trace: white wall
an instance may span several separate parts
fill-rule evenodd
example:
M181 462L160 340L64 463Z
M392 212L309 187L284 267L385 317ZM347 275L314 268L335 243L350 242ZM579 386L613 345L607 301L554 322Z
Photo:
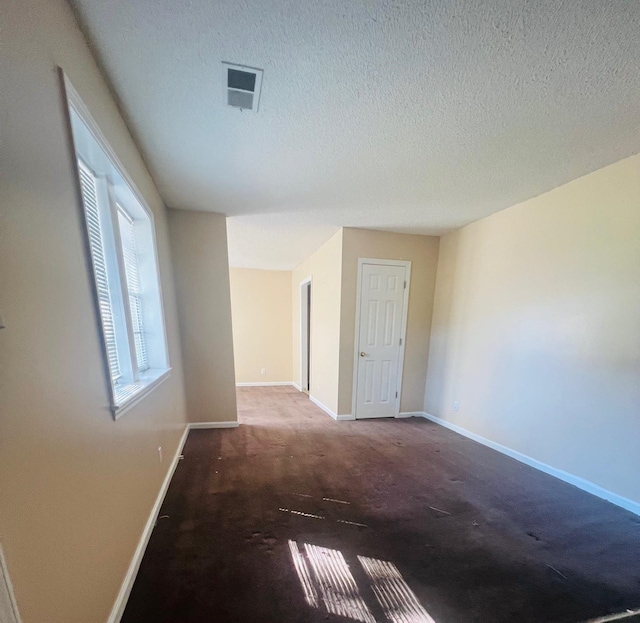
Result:
M292 361L292 273L288 271L264 270L241 268L230 268L231 301L234 347L235 373L237 383L265 383L282 382L289 383L293 380Z
M351 415L352 399L358 257L412 260L412 269L401 405L402 411L422 411L423 406L438 251L438 237L400 234L354 228L343 228L293 271L292 281L293 325L293 375L296 383L300 384L300 281L312 277L311 339L311 395L337 415Z
M404 412L420 412L423 408L424 396L437 264L439 239L433 236L411 235L344 227L343 236L341 315L339 377L339 414L350 414L352 410L352 394L353 386L358 258L408 260L412 263L402 388L400 410Z
M295 382L300 386L300 282L308 277L312 278L310 381L310 395L336 414L338 409L338 373L339 363L340 329L341 274L342 266L342 230L340 230L298 267L292 273L293 376Z
M441 241L425 403L425 411L558 469L571 473L635 502L640 502L640 305L640 156L634 156L442 237ZM453 401L459 401L459 412L452 411Z
M0 2L0 310L7 326L0 334L0 539L24 623L103 623L108 617L186 423L179 336L164 206L65 0L23 0ZM173 367L170 378L117 421L112 419L97 316L92 291L92 277L85 250L82 209L76 184L72 146L57 65L66 72L154 213L170 360ZM164 448L164 463L159 463L158 446Z
M172 209L168 211L172 256L175 275L185 380L188 418L190 422L233 422L237 420L228 256L226 221L225 215L215 213Z

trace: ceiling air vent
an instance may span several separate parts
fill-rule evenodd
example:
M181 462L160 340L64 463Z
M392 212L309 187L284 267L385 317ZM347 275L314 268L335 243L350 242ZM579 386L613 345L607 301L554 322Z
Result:
M225 86L225 99L228 106L251 111L257 112L260 98L263 70L255 68L223 62Z

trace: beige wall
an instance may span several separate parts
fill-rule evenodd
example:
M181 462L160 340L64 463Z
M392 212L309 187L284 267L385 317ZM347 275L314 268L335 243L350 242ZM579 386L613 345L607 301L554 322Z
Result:
M292 372L292 271L259 270L242 268L230 268L230 277L236 383L292 382ZM264 367L265 374L260 373Z
M105 623L186 424L179 339L164 206L64 0L0 2L2 41L0 60L0 307L7 328L0 331L0 538L24 623ZM57 65L65 70L154 213L170 359L173 369L170 378L117 421L112 419L89 267L85 253L82 212L75 181L73 156ZM158 446L164 449L164 463L159 463Z
M228 257L226 219L223 214L172 209L168 211L172 254L175 276L186 391L188 417L190 422L237 421Z
M637 448L640 437L640 156L634 156L447 235L441 241L425 407L426 411L547 464L583 478L631 500L640 503L640 453ZM459 412L452 412L453 400L459 401Z
M312 278L311 332L311 384L310 395L336 414L338 406L338 372L340 329L340 315L342 252L342 230L340 230L312 255L292 272L292 297L293 355L293 375L295 383L300 384L300 282L309 277Z
M425 384L434 293L438 255L439 238L430 236L410 235L360 229L345 228L343 234L341 328L339 374L339 414L351 414L353 382L358 258L407 260L412 261L407 330L400 411L407 412L423 410Z

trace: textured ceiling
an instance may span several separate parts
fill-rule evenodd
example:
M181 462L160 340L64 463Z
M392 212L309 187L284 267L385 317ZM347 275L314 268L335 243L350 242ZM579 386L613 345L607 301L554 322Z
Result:
M636 0L316 0L71 0L115 92L168 206L228 213L231 265L288 269L300 263L341 225L439 234L536 195L640 150L640 3ZM248 113L224 106L222 60L265 69L259 113Z

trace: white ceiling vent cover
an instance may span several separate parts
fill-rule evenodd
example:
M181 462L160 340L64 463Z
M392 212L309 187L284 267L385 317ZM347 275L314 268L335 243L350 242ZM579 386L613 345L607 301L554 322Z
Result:
M258 111L262 80L263 70L251 67L223 62L225 93L225 101L226 105L244 110L249 110L254 112Z

